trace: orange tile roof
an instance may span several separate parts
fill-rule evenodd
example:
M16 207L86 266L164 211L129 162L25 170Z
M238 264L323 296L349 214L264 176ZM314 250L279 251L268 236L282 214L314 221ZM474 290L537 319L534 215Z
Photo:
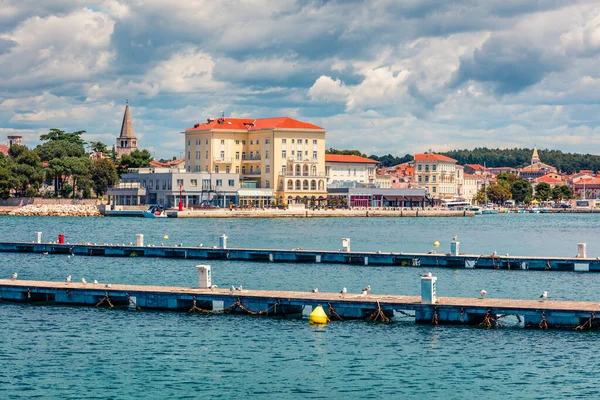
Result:
M351 163L359 163L378 164L379 162L375 160L354 155L349 155L329 154L325 154L325 161L328 162Z
M435 154L427 153L425 154L415 154L414 156L414 160L417 161L445 161L452 162L456 163L458 161L449 157L438 154Z
M547 183L562 183L562 180L546 175L545 175L536 179L537 182L540 183L542 182Z
M474 170L482 171L486 171L487 169L487 168L479 164L465 164L466 167L469 167Z
M0 144L0 153L2 153L6 156L8 156L8 152L9 148L8 146L4 144Z
M573 184L574 186L593 185L600 185L600 178L583 178L585 179L581 179L574 183Z
M222 130L245 130L249 131L279 129L314 129L323 130L325 129L316 125L286 117L280 117L276 118L264 118L260 119L242 118L227 118L209 119L204 123L195 124L192 128L188 128L187 131Z

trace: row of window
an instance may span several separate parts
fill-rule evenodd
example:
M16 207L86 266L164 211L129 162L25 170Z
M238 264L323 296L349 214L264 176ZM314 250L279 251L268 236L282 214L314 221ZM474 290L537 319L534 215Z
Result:
M253 144L259 145L261 140L257 139L255 140L250 140L250 145L255 145ZM197 139L195 142L196 146L200 146L201 144L201 139ZM266 145L270 144L270 139L268 138L264 140ZM221 139L220 143L221 145L225 145L225 140ZM240 144L240 140L236 140L234 144L239 145ZM242 145L246 145L246 140L241 140ZM209 140L207 139L206 138L205 143L207 145L209 144ZM192 145L190 140L188 140L188 141L188 146Z
M295 157L297 161L302 161L304 155L307 159L309 155L308 151L305 151L304 154L300 151L295 152L293 149L291 152L292 159L293 158ZM313 162L317 160L317 151L313 151L312 158ZM282 150L282 159L287 159L287 152L286 150Z
M297 180L293 181L291 179L287 181L287 190L317 190L317 181L315 180L307 181L309 180ZM325 185L323 180L319 180L318 185L318 190L324 190Z
M431 170L435 172L437 170L437 166L438 165L434 164L431 166ZM430 169L428 164L425 164L424 167L425 167L424 169L427 173ZM423 171L422 170L423 165L419 164L417 166L417 170L419 171Z

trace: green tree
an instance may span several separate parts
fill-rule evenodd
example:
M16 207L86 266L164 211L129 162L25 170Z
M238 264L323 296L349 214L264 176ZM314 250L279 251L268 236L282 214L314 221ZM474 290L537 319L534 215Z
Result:
M512 185L510 189L513 199L517 202L524 202L528 199L531 199L533 191L530 183L526 179L518 178Z
M124 154L121 158L119 165L119 173L121 174L127 171L128 168L145 168L149 167L152 160L153 159L151 153L147 150L135 150L128 154Z
M44 176L39 156L36 152L28 149L24 146L14 145L9 148L9 155L12 159L11 170L13 181L15 184L15 189L19 195L24 196L30 187L29 193L37 192Z
M341 150L330 148L328 149L327 149L325 153L328 154L348 155L354 155L367 158L367 156L359 151L360 150Z
M81 130L83 131L70 132L68 133L62 130L56 128L52 128L48 133L40 136L40 140L44 142L59 141L64 141L70 143L76 144L84 148L86 142L81 139L81 135L87 131Z
M116 166L108 159L98 159L93 162L91 170L91 178L93 189L98 197L102 197L106 193L108 188L114 185L118 182L118 176Z
M9 157L5 157L4 154L0 153L0 198L5 199L10 198L11 190L15 188L16 184L11 171L12 170L11 165L12 161Z
M95 142L90 142L90 147L93 152L99 152L107 154L108 153L108 149L106 145L102 142L99 141Z
M540 182L542 183L537 184L535 189L536 195L535 193L535 198L541 201L547 201L551 198L552 194L552 190L549 184L545 182Z
M504 203L507 200L511 198L511 192L508 186L500 183L496 183L488 186L487 189L487 194L488 200L492 201L493 203L500 204Z
M574 196L573 191L570 187L566 185L562 185L561 187L560 185L561 194L561 198L564 199L573 199Z

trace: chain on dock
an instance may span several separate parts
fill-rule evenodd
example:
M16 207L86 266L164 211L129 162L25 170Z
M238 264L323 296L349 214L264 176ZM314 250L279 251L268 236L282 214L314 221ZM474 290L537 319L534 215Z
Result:
M332 304L330 303L328 303L328 310L327 315L329 320L332 320L332 317L335 317L337 321L338 320L343 320L343 319L335 310Z
M197 300L195 295L193 298L193 306L189 311L188 309L188 313L196 312L207 313L211 313L215 312L213 310L209 310L203 309L197 306Z
M484 319L479 325L479 326L483 326L484 328L488 329L492 328L494 324L496 324L500 327L502 327L502 324L498 322L498 318L496 318L492 317L491 310L487 309ZM504 316L506 315L499 317L500 318L506 317Z
M439 323L437 309L437 307L435 307L432 319L432 324L435 326L437 326Z
M548 260L546 265L545 270L547 271L552 269L551 265L550 260Z
M253 311L244 306L238 297L237 301L230 306L224 309L222 312L227 313L233 312L237 308L239 308L245 312L251 315L268 315L271 310L274 309L276 314L277 306L280 305L281 307L281 301L279 300L274 304L269 307L265 310L259 311Z
M539 325L539 328L542 329L548 329L548 324L546 320L545 312L542 313L541 321Z
M380 301L377 301L377 310L376 310L366 319L369 321L377 321L378 319L382 322L387 323L391 322L390 318L387 317L383 311L380 305Z
M109 297L108 292L105 292L105 296L94 306L98 307L104 303L106 301L110 308L114 308L114 306L111 302Z
M590 329L592 328L592 322L595 318L595 313L592 313L589 319L583 324L576 327L575 330L579 330Z
M136 303L128 293L125 293L127 298L128 298L130 304L132 304L135 308L137 310L141 310L141 307L136 304Z

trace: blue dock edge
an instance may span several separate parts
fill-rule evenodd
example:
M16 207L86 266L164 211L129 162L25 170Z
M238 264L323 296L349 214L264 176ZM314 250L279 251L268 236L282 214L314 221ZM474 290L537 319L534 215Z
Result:
M294 263L317 263L386 266L463 268L486 269L557 271L600 272L600 259L596 258L517 256L483 255L474 255L462 254L458 255L396 252L350 252L319 250L286 249L262 249L198 247L110 245L38 243L14 242L0 243L0 252L52 254L73 254L81 256L181 258L182 259L279 262Z

